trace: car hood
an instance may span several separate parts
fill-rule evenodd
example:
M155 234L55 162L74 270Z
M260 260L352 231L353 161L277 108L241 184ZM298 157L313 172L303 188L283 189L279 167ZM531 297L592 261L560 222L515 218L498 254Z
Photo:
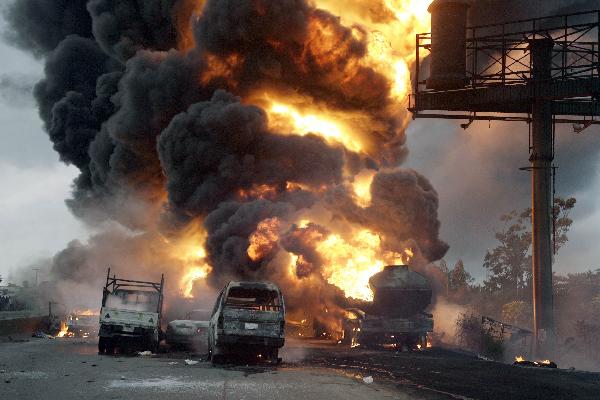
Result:
M206 321L205 321L183 320L174 320L172 321L167 325L173 328L208 328L210 322Z

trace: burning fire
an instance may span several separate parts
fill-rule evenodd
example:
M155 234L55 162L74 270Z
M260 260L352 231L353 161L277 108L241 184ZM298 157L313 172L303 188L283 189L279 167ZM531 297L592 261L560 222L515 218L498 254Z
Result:
M333 115L329 115L325 112L317 110L302 111L294 107L294 105L272 100L268 109L270 117L270 124L273 129L283 131L288 131L302 136L310 133L318 135L322 137L330 143L338 143L342 144L348 149L357 152L361 151L363 147L357 140L353 138L349 132L349 128L338 120Z
M362 230L348 241L344 240L340 235L336 234L331 235L317 246L317 250L325 259L323 274L327 281L343 290L347 297L372 301L373 295L368 283L370 277L383 270L386 263L377 257L380 241L379 236L368 230Z
M248 256L254 261L261 259L266 254L270 252L276 245L279 238L280 221L276 218L271 218L260 222L256 230L250 237L250 245L247 251Z
M415 0L383 0L377 5L362 1L316 0L315 7L339 16L342 26L348 27L351 37L341 37L335 25L315 14L310 17L305 41L298 44L304 48L302 54L292 54L285 43L272 38L264 44L290 58L301 70L309 68L311 62L323 69L332 69L342 91L351 90L356 80L362 79L357 72L359 68L368 67L384 77L389 85L388 109L400 109L411 90L410 68L414 62L415 34L430 31L430 17L427 9L431 1ZM274 132L304 136L310 134L318 135L331 144L340 145L352 152L375 155L373 133L388 130L368 111L355 111L338 108L322 99L317 99L296 91L280 92L281 88L265 87L252 89L243 102L260 105L268 114L269 128ZM369 278L390 264L408 264L414 255L410 247L401 251L383 251L382 236L369 229L354 227L351 232L327 227L328 233L314 238L315 249L322 261L320 272L325 280L341 289L347 297L372 301ZM203 247L205 234L193 234L181 245L175 247L185 267L180 286L184 297L191 298L195 281L205 279L212 270ZM259 261L274 250L279 251L279 241L286 228L278 218L269 218L260 222L249 238L249 245L246 251L250 260ZM233 88L238 87L235 76L244 63L243 53L221 56L208 53L206 62L210 66L198 79L205 84L214 79L223 79ZM322 189L304 187L291 182L285 187L257 183L252 186L238 189L237 200L276 199L282 192L302 189L314 192ZM371 186L376 170L365 169L348 177L356 205L365 208L371 206ZM312 265L303 255L288 253L290 260L289 273L301 282L305 271L312 271ZM187 50L193 47L193 37L189 26L180 27L180 49ZM345 59L353 43L364 43L364 55L349 61ZM399 130L408 123L407 115L390 112L398 118ZM197 17L201 14L204 2L197 0L193 8ZM305 230L311 220L304 218L298 226Z
M364 207L368 207L371 202L371 194L370 190L372 182L376 172L372 170L365 170L360 173L354 177L353 189L356 196L356 201L360 206Z
M205 233L196 227L192 232L188 234L185 238L175 246L173 251L177 254L183 265L185 270L180 281L180 290L185 298L194 298L193 292L194 286L197 281L206 279L212 270L212 268L208 262L206 251L203 245L205 238Z
M515 358L515 362L524 362L525 360L526 359L522 356L516 356Z
M345 237L337 233L332 233L325 235L317 232L310 234L310 240L313 244L322 261L320 273L327 282L341 289L347 297L369 301L373 300L373 294L369 286L369 279L389 264L408 264L414 255L413 250L407 247L402 253L390 252L381 252L381 236L367 229L362 229ZM283 226L282 222L277 218L268 218L259 223L256 230L250 237L247 254L254 261L259 261L278 247ZM308 264L303 255L290 253L290 275L299 278L305 275L301 272ZM310 220L302 219L299 224L300 229L307 229L311 224Z
M68 327L65 321L61 321L60 324L60 330L56 337L61 338L67 336L68 332Z
M76 310L72 312L73 315L82 316L98 316L99 314L99 310L85 309L83 310Z

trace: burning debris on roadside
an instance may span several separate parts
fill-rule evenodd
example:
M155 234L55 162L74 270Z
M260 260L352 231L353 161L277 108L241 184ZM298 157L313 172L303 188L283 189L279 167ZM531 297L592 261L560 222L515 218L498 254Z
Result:
M518 366L529 367L544 368L557 369L557 364L552 361L548 360L531 361L527 360L522 356L516 356L513 365Z

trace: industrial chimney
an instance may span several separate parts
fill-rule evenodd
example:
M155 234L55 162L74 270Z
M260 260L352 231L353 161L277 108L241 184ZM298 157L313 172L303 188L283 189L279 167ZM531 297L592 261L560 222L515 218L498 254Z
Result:
M468 0L434 0L427 10L431 13L431 22L432 30L431 35L430 76L426 82L426 88L436 90L451 90L464 88L468 82L466 75L466 49L467 21L469 5Z

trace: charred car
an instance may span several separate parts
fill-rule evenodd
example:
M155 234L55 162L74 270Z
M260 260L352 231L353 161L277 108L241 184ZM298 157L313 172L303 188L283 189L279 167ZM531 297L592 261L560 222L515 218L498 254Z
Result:
M188 348L195 351L206 350L207 337L210 315L210 310L193 310L185 315L184 319L171 321L167 326L165 339L168 345L177 348Z
M208 348L211 362L218 363L224 359L233 357L240 358L254 357L271 362L279 362L278 351L284 344L285 311L284 300L280 290L275 284L268 282L230 282L220 293L216 301L209 324L208 341Z

